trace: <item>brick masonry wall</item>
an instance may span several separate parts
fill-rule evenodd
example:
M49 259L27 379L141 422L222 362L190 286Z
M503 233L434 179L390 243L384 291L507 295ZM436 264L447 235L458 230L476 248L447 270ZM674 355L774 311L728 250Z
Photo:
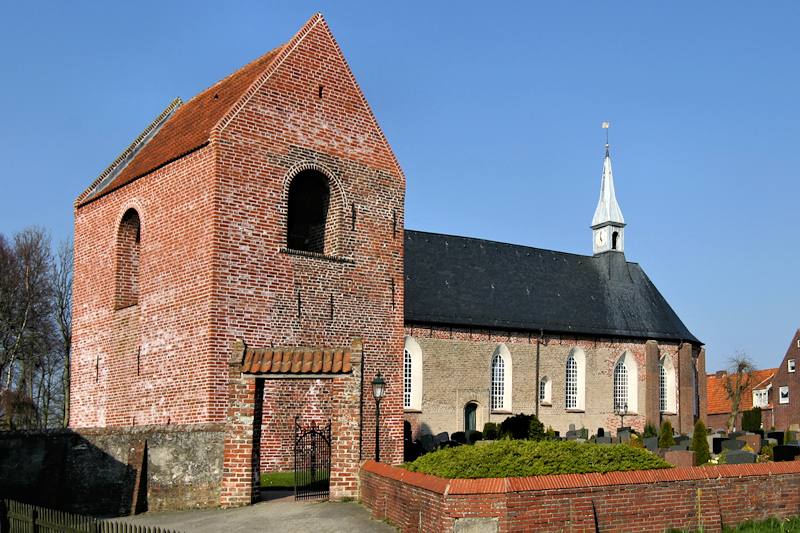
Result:
M256 383L230 371L229 358L235 338L257 346L347 346L357 337L363 340L363 375L359 376L360 395L344 387L343 394L372 399L370 384L379 369L388 386L381 408L381 451L385 461L402 461L402 396L404 175L324 20L316 15L280 51L270 67L211 132L208 145L76 209L74 313L71 422L75 428L208 423L227 424L227 434L268 435L270 430L254 424ZM325 255L286 252L288 187L298 171L315 169L329 177L331 192ZM139 213L141 228L137 304L120 309L115 304L118 233L123 214L132 207ZM336 472L350 492L355 490L358 458L373 456L376 427L372 404L352 408L356 420L345 416L342 456L347 458L349 472ZM249 480L258 474L259 446L237 441L222 459L233 477L221 487L229 504L250 501ZM265 414L276 407L269 402L262 404Z
M770 392L772 403L774 407L774 426L782 430L800 425L800 329L795 335L773 380L773 387ZM782 386L788 387L789 393L788 403L780 403L780 390ZM795 372L789 372L788 362L792 358L795 362Z
M389 465L367 462L362 469L361 498L372 510L374 518L387 518L403 532L437 532L456 531L468 522L485 527L480 531L605 532L629 532L662 531L670 529L719 532L723 525L732 527L744 522L772 517L780 519L797 516L800 505L800 462L793 462L682 468L649 471L494 479L452 480L411 472Z
M592 435L600 428L614 432L620 425L620 417L613 412L613 378L614 366L621 355L627 351L635 358L638 374L638 404L636 413L624 417L625 425L642 431L646 422L647 396L648 387L655 389L656 401L659 387L657 361L653 378L647 378L646 342L638 340L549 335L540 340L538 332L533 334L495 330L479 330L455 328L443 328L406 324L405 334L414 338L421 348L423 356L423 384L421 413L407 412L404 419L411 423L414 439L423 433L464 431L464 407L469 401L478 404L477 429L482 429L484 422L501 422L509 414L489 411L492 355L502 342L511 353L512 375L512 399L510 411L516 413L537 414L542 422L564 435L572 423L577 428L585 427ZM584 412L568 412L565 407L565 364L570 351L578 346L586 354L585 389L586 397ZM679 399L680 376L678 372L678 343L656 343L656 358L671 357L675 370L675 397ZM552 382L550 405L538 404L538 381L546 376ZM688 404L689 416L693 416L694 403L688 398ZM660 413L656 410L652 420L658 425ZM675 425L677 417L666 415ZM700 355L699 351L694 359L696 365ZM537 343L539 361L537 377ZM685 430L691 432L693 425Z

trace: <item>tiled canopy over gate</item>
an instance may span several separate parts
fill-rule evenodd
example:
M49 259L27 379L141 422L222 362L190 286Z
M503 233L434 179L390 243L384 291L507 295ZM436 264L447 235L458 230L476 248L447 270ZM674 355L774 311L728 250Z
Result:
M285 348L248 348L245 353L241 372L251 374L345 374L351 371L352 348L329 348L287 347Z

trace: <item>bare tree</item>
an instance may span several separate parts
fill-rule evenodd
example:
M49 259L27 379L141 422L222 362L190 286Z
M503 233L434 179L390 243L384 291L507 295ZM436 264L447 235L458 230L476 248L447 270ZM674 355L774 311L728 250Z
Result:
M69 423L70 381L70 357L72 330L72 298L74 253L72 243L68 240L60 242L53 270L53 314L60 336L60 350L62 357L63 372L61 380L61 389L63 397L63 414L62 427L68 427Z
M722 380L722 385L727 394L727 396L731 401L731 409L727 421L727 430L730 432L734 430L735 421L738 414L743 395L747 389L754 385L754 373L756 368L750 357L745 353L738 352L727 359L728 367L728 375Z

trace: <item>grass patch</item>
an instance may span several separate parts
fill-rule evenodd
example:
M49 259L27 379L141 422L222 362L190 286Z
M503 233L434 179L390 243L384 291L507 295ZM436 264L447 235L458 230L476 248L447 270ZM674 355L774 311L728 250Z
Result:
M728 533L800 533L800 518L784 519L778 519L772 518L763 521L755 522L749 522L738 526L734 528L728 527L724 527L722 531ZM686 533L685 530L672 529L667 533Z
M626 445L601 445L571 441L543 441L501 440L485 446L462 446L444 449L423 456L403 466L409 470L442 477L463 479L517 477L558 474L623 471L670 468L670 464L645 450Z
M295 491L295 476L294 472L273 473L261 474L260 480L261 490L282 491ZM326 471L317 471L316 476L316 481L299 488L310 488L326 483L330 473Z

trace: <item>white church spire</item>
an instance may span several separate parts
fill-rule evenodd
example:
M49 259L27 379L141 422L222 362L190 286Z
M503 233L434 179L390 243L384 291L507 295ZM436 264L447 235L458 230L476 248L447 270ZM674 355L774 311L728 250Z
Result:
M624 251L623 229L626 224L616 199L615 194L609 151L609 145L607 140L601 187L600 198L591 225L593 230L594 242L593 247L594 255L608 251ZM608 130L608 122L602 125Z

